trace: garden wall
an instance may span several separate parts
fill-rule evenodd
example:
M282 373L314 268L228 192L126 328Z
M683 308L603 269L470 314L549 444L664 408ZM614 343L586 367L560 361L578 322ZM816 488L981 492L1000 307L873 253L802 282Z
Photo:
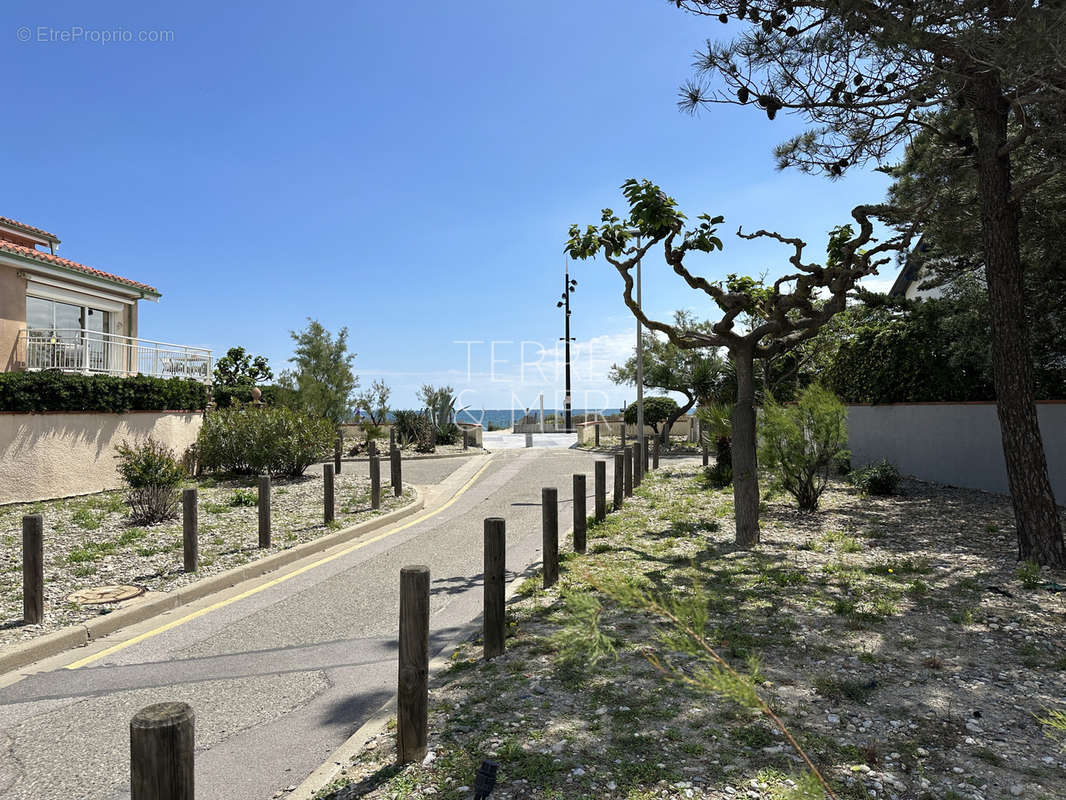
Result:
M203 420L203 413L171 412L83 413L0 413L0 503L25 502L91 493L120 487L113 447L124 440L135 441L150 435L172 448L178 457L195 441Z
M848 406L849 445L852 465L859 466L882 459L894 462L903 474L960 487L1007 493L1008 486L999 425L995 403L928 403ZM1058 503L1066 505L1066 402L1038 402L1038 415L1053 488Z

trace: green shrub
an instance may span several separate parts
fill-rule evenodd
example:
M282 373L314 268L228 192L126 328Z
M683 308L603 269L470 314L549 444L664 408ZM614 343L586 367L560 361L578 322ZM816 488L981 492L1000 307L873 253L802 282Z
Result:
M217 408L227 408L235 404L249 404L252 400L252 389L257 388L249 385L227 386L216 385L212 389L212 397ZM266 405L296 408L298 404L296 394L292 389L277 385L266 385L258 387L261 391L260 402Z
M458 437L460 429L455 422L456 411L455 406L456 398L453 388L449 386L443 386L437 389L430 385L424 385L417 395L423 402L425 406L422 416L426 418L434 428L435 434L435 444L449 445L454 444Z
M885 460L880 461L852 471L847 479L864 494L884 496L896 494L901 478L900 472L895 465Z
M704 475L705 483L711 487L716 488L723 488L732 484L732 467L729 462L718 461L712 466L704 467Z
M812 511L817 509L819 499L827 484L830 472L842 453L847 452L846 408L833 393L815 384L803 391L795 405L781 406L769 401L765 403L762 423L760 427L759 461L762 466L774 472L781 487L796 499L801 510Z
M431 453L435 452L436 445L440 440L439 432L430 419L424 415L420 415L416 424L415 433L414 444L416 452L423 453Z
M643 408L644 423L658 433L660 425L668 421L679 409L677 402L670 397L662 396L652 396L643 398ZM636 401L627 407L624 413L624 420L627 425L636 425L638 420L638 407Z
M118 470L126 489L126 499L135 522L149 524L177 517L178 498L178 487L186 475L184 470L171 449L150 437L140 444L131 445L124 441L116 447L118 462Z
M417 434L419 424L420 412L412 410L398 410L393 413L393 427L396 433L397 440L401 447L409 444L415 441Z
M1018 568L1016 574L1025 589L1036 589L1042 584L1040 566L1032 561L1023 561Z
M257 491L250 489L236 489L228 504L233 507L253 507L258 505L258 495Z
M74 374L53 370L34 372L16 372L0 373L0 411L24 413L55 412L97 412L120 413L129 411L204 410L207 402L207 390L205 384L181 378L164 379L140 375L125 377Z
M336 433L333 424L327 420L309 417L287 407L234 405L207 413L197 441L197 451L201 470L212 472L299 476L313 463L324 458L331 452Z

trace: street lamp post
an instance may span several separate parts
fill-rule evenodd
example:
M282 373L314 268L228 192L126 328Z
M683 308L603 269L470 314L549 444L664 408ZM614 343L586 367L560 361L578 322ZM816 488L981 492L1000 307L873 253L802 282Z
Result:
M645 446L644 435L643 377L643 357L642 326L638 316L636 327L636 333L637 337L636 346L637 362L636 366L637 414L637 438L642 454ZM636 268L636 289L638 309L642 310L641 283L641 259L638 258ZM640 249L640 237L637 236L637 248Z
M564 408L564 420L565 432L569 433L573 430L572 423L571 378L571 353L570 344L572 340L570 333L570 294L576 290L577 280L569 278L568 265L568 259L564 259L564 291L557 306L565 309L565 335L563 339L565 343L565 385Z

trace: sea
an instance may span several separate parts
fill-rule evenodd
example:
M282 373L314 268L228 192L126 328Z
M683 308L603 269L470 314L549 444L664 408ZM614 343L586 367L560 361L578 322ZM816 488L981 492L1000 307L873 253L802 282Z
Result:
M461 423L481 424L487 430L490 424L496 428L508 428L515 422L521 421L526 412L522 409L489 409L483 410L467 409L460 412L457 416L457 421ZM580 418L587 414L618 414L618 408L611 409L572 409L572 417ZM546 418L556 415L561 418L564 414L563 410L546 408L544 412ZM531 409L529 413L534 416L539 418L539 409Z

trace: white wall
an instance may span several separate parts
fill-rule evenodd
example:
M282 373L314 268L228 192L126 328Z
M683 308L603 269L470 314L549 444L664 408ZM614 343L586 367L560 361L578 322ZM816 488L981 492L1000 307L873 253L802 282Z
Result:
M1009 492L998 419L994 403L930 403L926 404L848 405L849 447L852 451L851 462L855 467L883 459L893 462L903 474L955 486L1004 493ZM1066 505L1066 402L1038 403L1038 416L1054 492L1059 505Z
M115 446L125 440L132 442L151 436L174 450L179 459L188 446L195 442L203 420L203 413L169 412L130 412L123 414L95 413L46 413L34 414L0 413L0 504L33 501L91 493L120 487L121 483L116 469Z

